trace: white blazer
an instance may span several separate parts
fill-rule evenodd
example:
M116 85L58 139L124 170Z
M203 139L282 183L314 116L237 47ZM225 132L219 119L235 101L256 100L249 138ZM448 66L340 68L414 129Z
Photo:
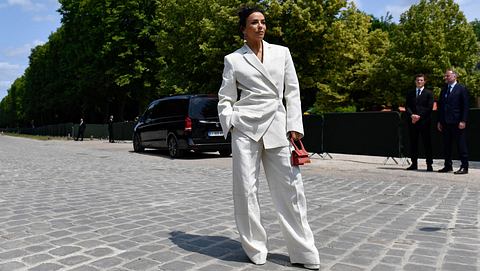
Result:
M263 64L247 45L224 57L223 81L218 94L219 98L218 109L220 120L225 138L232 127L233 127L257 142L263 138L265 149L288 146L287 132L294 131L304 134L303 128L299 86L298 80L292 59L288 48L263 41ZM285 97L286 109L282 101ZM237 96L240 92L240 97L237 101Z

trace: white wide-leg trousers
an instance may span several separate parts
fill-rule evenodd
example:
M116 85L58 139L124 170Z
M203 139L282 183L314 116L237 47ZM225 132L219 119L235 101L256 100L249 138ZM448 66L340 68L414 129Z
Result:
M261 223L260 210L258 199L258 191L260 167L262 161L270 191L290 257L291 263L314 264L320 264L318 249L315 247L313 234L309 226L307 219L306 201L301 174L298 167L292 167L290 163L290 150L288 146L264 150L263 141L256 142L237 130L233 129L232 134L233 178L233 193L235 218L243 249L251 260L258 265L266 262L267 252L267 234Z

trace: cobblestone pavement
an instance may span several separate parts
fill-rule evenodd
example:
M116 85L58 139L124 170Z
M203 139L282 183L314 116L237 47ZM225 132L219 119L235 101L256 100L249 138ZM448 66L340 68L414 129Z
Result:
M106 270L304 270L299 266L291 266L263 176L260 192L263 222L268 231L270 253L266 265L258 266L249 263L239 244L232 211L230 158L222 158L214 154L192 154L183 159L171 160L161 152L149 151L144 154L133 153L130 143L110 144L104 141L39 141L0 135L0 270L73 270L77 271ZM479 212L480 168L478 163L472 163L470 174L462 176L421 171L412 172L403 170L405 161L397 159L400 165L381 157L332 155L334 159L322 159L316 155L312 164L303 167L304 180L308 203L309 220L320 252L322 270L373 270L377 271L398 270L479 270ZM440 169L441 161L435 161L435 167Z

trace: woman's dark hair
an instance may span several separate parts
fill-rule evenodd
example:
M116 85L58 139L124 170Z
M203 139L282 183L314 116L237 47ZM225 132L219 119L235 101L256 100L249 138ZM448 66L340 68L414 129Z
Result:
M243 31L246 26L247 18L253 13L258 12L264 14L263 10L257 7L244 7L238 12L239 20L239 29L240 35L243 39Z

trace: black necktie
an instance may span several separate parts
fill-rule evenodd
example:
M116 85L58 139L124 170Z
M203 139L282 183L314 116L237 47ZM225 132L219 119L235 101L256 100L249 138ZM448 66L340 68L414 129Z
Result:
M452 87L453 86L449 85L445 96L447 99L452 89Z

